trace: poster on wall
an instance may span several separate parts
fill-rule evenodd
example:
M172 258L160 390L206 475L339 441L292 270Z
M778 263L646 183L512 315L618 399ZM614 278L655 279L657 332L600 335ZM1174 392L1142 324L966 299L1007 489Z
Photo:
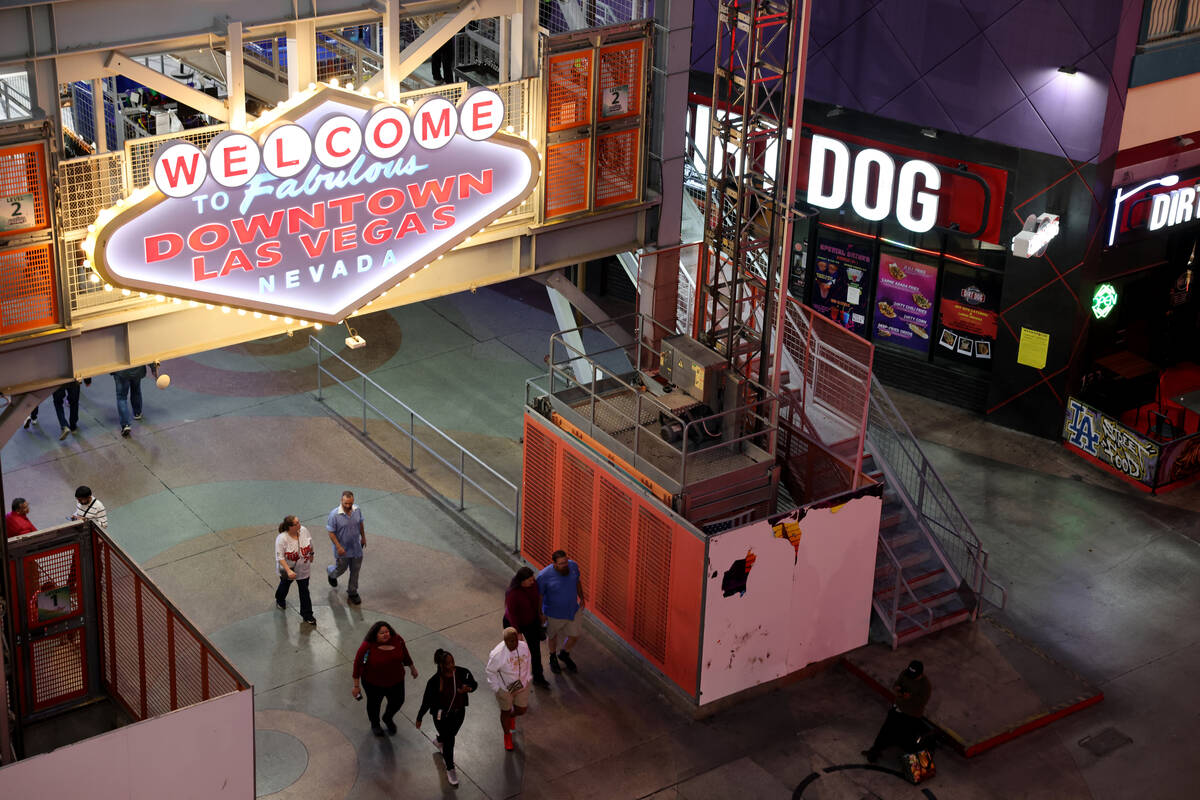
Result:
M1070 396L1067 405L1064 422L1063 435L1066 445L1099 461L1121 475L1150 487L1154 486L1160 451L1159 445L1130 430L1117 420Z
M939 310L941 328L938 340L941 346L962 356L979 360L990 360L998 329L999 282L989 275L981 272L973 275L963 274L954 269L947 269L943 277Z
M849 330L862 331L866 325L866 308L870 298L866 280L870 273L871 249L855 243L821 240L817 247L811 306L819 313L832 319Z
M937 267L890 255L881 255L876 293L875 320L875 337L877 341L887 341L924 354L928 353L933 320L933 304L937 283Z

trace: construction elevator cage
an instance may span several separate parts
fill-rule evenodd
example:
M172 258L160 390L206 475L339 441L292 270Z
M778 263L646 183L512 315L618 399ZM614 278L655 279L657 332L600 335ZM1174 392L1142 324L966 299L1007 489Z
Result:
M546 87L543 217L548 222L641 200L643 195L647 95L651 28L648 23L633 23L552 36L545 40L542 71Z
M15 642L15 684L10 689L16 715L23 725L56 716L97 699L112 698L135 722L175 711L231 692L249 689L249 683L154 585L142 570L92 522L78 522L8 540L8 566L12 598L10 619Z

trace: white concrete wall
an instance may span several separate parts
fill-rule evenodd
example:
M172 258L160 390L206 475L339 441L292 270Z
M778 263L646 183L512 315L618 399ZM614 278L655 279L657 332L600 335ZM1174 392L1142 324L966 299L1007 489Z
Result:
M713 537L710 541L703 629L700 704L704 704L791 673L811 663L849 651L867 643L876 552L882 500L868 495L835 506L794 511L772 524L765 520ZM723 578L736 560L744 559L753 552L753 563L747 577L745 594L723 595ZM795 547L788 538L775 535L784 522L798 520L801 536Z
M86 797L96 800L230 799L242 800L255 796L253 690L235 692L174 712L137 723L0 768L0 798L63 798Z

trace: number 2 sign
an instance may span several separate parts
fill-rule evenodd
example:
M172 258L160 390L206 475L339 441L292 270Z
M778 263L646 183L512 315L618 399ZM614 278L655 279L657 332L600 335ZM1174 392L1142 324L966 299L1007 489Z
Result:
M630 88L627 84L605 88L603 92L604 96L601 117L611 117L623 115L629 113Z
M8 197L0 198L0 231L7 231L20 230L32 227L35 202L34 194L22 194Z

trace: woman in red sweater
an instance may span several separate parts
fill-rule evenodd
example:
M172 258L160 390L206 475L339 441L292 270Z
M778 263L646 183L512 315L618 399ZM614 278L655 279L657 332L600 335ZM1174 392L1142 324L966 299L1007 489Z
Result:
M545 677L541 660L540 643L544 636L543 624L547 620L542 611L542 602L540 592L537 586L533 570L528 567L522 567L515 574L505 595L504 627L515 627L523 636L530 650L533 678L532 683L541 688L551 688Z
M367 712L372 732L377 736L384 736L384 731L380 724L380 711L383 699L387 698L387 707L383 714L382 721L391 735L398 731L393 718L404 702L404 668L408 667L414 680L419 675L403 639L385 621L378 621L370 628L356 654L353 665L353 686L352 695L357 699L362 699L362 689L367 693Z

